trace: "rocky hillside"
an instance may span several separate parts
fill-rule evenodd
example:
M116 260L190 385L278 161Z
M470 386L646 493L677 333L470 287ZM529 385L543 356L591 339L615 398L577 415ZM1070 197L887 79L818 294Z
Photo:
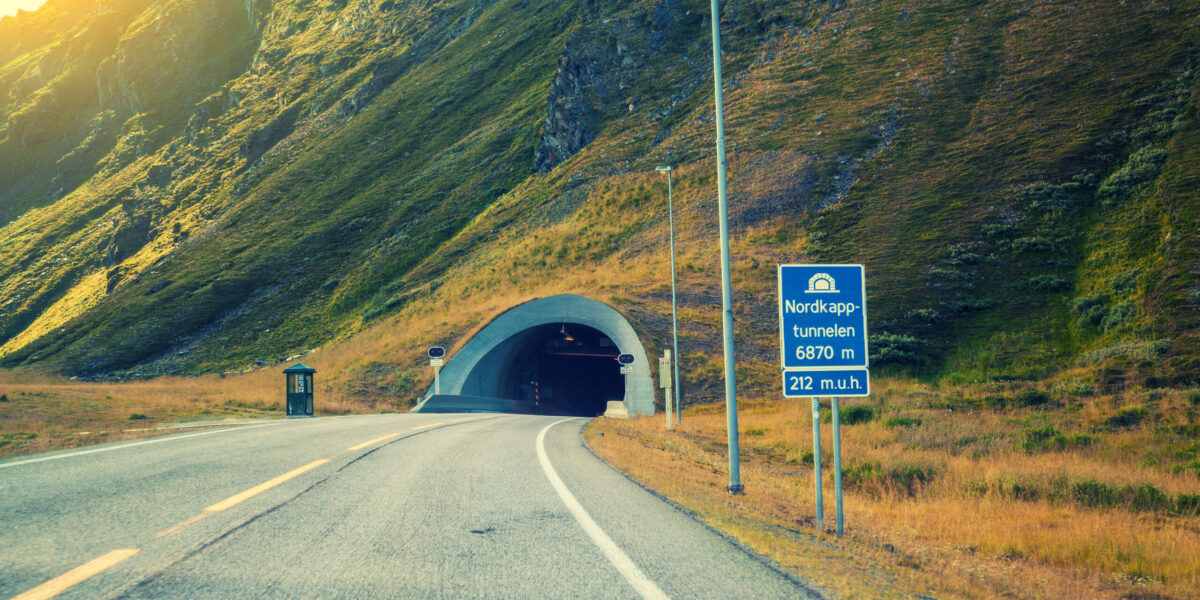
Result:
M38 12L0 19L0 367L36 366L94 379L222 371L269 363L380 325L400 331L424 327L451 343L510 301L557 292L582 293L618 306L653 343L669 339L664 182L655 165L676 165L685 378L702 383L718 376L714 158L708 3L695 0L439 0L50 0ZM737 324L746 385L770 389L777 357L774 265L780 262L861 262L867 265L874 366L967 380L1079 377L1109 385L1178 385L1200 379L1200 126L1197 121L1200 6L1171 2L730 0L722 16ZM409 369L411 348L400 343L374 357Z

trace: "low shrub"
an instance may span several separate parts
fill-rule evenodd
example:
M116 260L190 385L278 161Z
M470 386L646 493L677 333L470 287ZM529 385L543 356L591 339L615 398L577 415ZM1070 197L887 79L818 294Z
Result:
M839 419L841 424L848 425L854 425L867 423L874 419L875 415L874 411L871 407L865 406L853 406L839 409Z
M924 341L912 336L897 334L881 334L879 335L871 336L870 347L873 353L870 360L872 366L891 364L919 366L927 365L929 361L924 354L927 345Z
M1104 508L1123 507L1135 512L1165 511L1169 510L1178 511L1197 508L1192 502L1200 502L1200 496L1193 500L1192 496L1184 494L1172 501L1168 495L1153 485L1148 483L1118 487L1093 480L1085 480L1072 484L1070 496L1073 501L1083 506L1094 508Z
M1200 515L1200 494L1191 494L1183 493L1176 496L1174 509L1176 513L1187 516L1195 516Z
M1107 418L1104 422L1105 427L1109 429L1124 429L1133 427L1142 423L1149 416L1149 411L1143 407L1130 407L1121 410L1116 414Z
M889 417L884 423L885 426L890 428L895 427L904 427L906 428L918 426L922 425L922 419L908 416Z
M892 467L885 470L879 462L866 462L850 465L843 470L843 485L879 498L886 492L895 493L912 497L918 494L922 488L932 482L935 476L935 471L931 466L910 464Z
M1061 277L1053 275L1040 275L1029 278L1028 283L1034 290L1048 292L1057 292L1069 290L1073 287L1074 283L1071 279Z
M1023 390L1017 393L1013 400L1013 405L1030 407L1035 406L1043 406L1049 404L1051 400L1050 396L1045 392L1038 390Z
M1024 435L1025 439L1022 445L1026 451L1031 451L1041 449L1046 447L1048 441L1061 434L1053 425L1046 425L1038 428L1024 430Z
M997 410L1005 408L1010 405L1010 398L1000 394L993 394L983 397L980 402L984 407Z
M1097 295L1078 298L1073 302L1073 310L1080 315L1077 321L1081 327L1094 326L1098 326L1108 314L1108 310L1107 305L1110 299L1105 295Z

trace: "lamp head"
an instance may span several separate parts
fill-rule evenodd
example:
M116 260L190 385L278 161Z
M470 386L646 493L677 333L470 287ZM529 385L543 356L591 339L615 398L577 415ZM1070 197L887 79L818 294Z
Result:
M673 168L670 166L657 166L656 169L657 171L666 172L670 172Z

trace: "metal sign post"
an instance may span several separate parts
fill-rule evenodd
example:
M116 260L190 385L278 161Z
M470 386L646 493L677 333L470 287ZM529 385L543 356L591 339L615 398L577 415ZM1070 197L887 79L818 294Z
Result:
M833 431L834 453L834 468L837 535L840 538L843 534L842 485L840 430L840 421L838 397L834 396L831 401Z
M831 397L837 530L839 538L843 533L841 450L839 396L867 397L869 389L865 279L863 265L780 265L778 275L783 397L812 397L813 407L814 469L817 520L820 527L823 520L819 410L819 397Z
M440 369L444 364L445 348L435 346L428 349L427 354L430 359L430 364L434 371L434 395L440 395Z
M813 442L814 448L813 454L814 458L814 480L816 504L816 520L818 528L823 528L823 501L821 455L819 399L813 397L812 403Z

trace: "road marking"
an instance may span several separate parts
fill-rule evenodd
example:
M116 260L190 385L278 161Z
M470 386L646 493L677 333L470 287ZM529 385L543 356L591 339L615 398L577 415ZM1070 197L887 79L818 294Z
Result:
M594 521L562 481L551 464L544 448L545 435L554 426L573 419L564 419L547 425L537 436L536 447L539 461L552 486L570 511L591 539L602 551L609 560L642 597L648 599L668 599L667 595L636 566L633 562L605 533Z
M459 423L467 421L475 420L477 418L475 417L469 417L467 418L458 419L456 420L450 422L452 423Z
M46 582L15 597L11 600L43 600L52 598L72 587L104 571L138 553L139 549L121 549L110 552Z
M445 425L444 421L435 423L419 426L411 428L411 430L415 431L419 430L426 429L438 426Z
M199 521L214 513L205 511L191 517L157 533L157 537L162 537L176 534Z
M237 431L279 424L277 423L268 423L264 424L236 427L175 436L166 436L158 438L114 446L109 446L68 453L9 462L0 463L0 469L12 467L20 465L67 458L127 448L144 445L233 431Z
M306 472L328 463L330 459L326 458L315 461L267 481L205 508L204 512L212 513L223 511L265 491L281 484Z
M394 433L386 435L380 437L351 447L346 450L348 452L360 450L369 446L401 435L400 433Z
M315 461L267 481L205 508L202 512L157 533L159 537L174 535L214 513L223 511L235 505L304 473L323 465L331 461L332 457ZM391 433L350 447L345 450L334 455L334 457L349 452L353 452L401 435L401 433ZM441 422L414 428L421 429L445 424Z

